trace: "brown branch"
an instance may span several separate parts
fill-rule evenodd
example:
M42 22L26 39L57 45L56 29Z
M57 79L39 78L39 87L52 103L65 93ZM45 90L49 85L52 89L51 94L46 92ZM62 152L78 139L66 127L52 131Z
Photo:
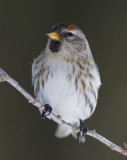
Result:
M37 109L44 109L45 107L38 101L33 97L22 87L12 78L5 72L0 68L0 82L5 82L5 81L12 85L15 88L30 102L28 103L32 103L35 106L39 108ZM114 150L122 154L123 155L127 156L127 150L124 149L116 145L107 139L102 136L98 134L94 131L88 130L87 135L88 135L98 140L104 144L106 145L113 150ZM66 122L60 118L61 117L56 115L52 112L50 115L53 120L57 123L62 125L73 130L75 133L79 132L79 128L74 127L72 124Z

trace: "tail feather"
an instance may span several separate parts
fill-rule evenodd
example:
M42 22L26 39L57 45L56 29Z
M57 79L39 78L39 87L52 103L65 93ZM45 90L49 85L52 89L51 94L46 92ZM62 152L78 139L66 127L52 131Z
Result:
M62 138L70 135L72 131L69 129L61 125L58 125L56 132L55 131L55 136L59 138Z
M72 135L76 140L77 138L77 136L72 130L65 127L61 125L58 125L57 129L55 133L55 136L58 138L63 138L69 136L71 133ZM84 143L85 142L85 138L84 137L80 137L79 140L79 142Z

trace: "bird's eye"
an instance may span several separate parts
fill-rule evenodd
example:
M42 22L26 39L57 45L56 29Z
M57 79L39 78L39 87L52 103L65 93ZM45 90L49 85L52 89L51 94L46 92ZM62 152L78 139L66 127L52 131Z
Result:
M67 35L67 37L73 37L73 34L70 32L68 32Z

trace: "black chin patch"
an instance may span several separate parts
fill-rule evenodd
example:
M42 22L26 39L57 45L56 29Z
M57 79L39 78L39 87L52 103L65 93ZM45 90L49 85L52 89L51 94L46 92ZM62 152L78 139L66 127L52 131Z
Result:
M49 47L49 49L53 52L58 52L60 48L61 43L62 42L58 41L51 40Z

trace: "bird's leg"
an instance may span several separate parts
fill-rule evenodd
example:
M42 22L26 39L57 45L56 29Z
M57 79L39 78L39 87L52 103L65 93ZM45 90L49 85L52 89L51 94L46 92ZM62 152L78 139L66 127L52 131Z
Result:
M80 133L79 131L77 134L77 141L79 144Z
M82 137L86 135L88 128L84 125L82 121L80 119L80 133L82 133Z
M80 127L79 125L80 130L77 134L77 142L79 142L79 139L81 135L82 137L86 135L88 128L84 125L82 121L80 119Z
M42 117L46 117L46 116L50 115L51 111L52 113L52 107L48 104L43 105L45 106L45 108L42 113Z

